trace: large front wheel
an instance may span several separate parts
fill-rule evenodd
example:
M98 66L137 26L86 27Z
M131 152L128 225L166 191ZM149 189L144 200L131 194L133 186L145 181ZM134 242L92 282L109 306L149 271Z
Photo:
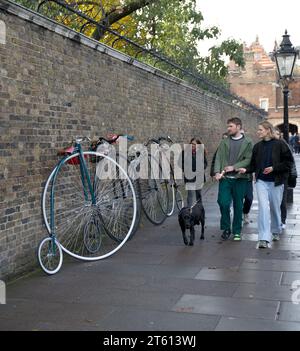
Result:
M88 151L83 153L84 163L79 161L79 153L68 156L61 165L54 169L47 180L42 197L42 209L45 224L49 233L51 233L50 222L50 217L53 216L55 234L63 250L67 253L76 258L89 261L103 259L111 255L120 249L128 239L135 225L137 208L135 191L131 181L126 172L114 159L97 152ZM53 186L54 204L52 214L50 214L50 195Z

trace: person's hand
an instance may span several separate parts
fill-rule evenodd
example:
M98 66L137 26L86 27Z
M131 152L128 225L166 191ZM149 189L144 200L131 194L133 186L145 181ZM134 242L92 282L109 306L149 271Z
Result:
M239 168L235 170L240 174L245 174L246 172L246 168Z
M235 170L233 166L227 166L224 168L225 172L233 172Z
M222 179L223 176L225 172L223 171L220 173L216 173L215 176L214 176L217 181L221 179Z
M264 169L263 174L267 174L266 175L272 172L273 172L273 167L268 167Z

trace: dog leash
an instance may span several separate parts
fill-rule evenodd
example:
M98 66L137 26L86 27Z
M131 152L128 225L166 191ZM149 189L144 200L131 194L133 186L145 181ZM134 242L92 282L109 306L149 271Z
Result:
M198 200L190 207L190 211L201 201L199 200Z

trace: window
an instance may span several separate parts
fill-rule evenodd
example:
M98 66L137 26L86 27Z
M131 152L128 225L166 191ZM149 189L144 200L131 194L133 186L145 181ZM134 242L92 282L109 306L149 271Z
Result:
M267 113L269 106L269 99L267 98L260 98L260 108L266 111Z

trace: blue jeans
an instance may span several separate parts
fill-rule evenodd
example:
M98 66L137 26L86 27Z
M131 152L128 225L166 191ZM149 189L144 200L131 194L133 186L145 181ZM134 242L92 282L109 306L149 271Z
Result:
M264 240L270 242L271 240L272 234L280 234L282 230L281 227L281 212L280 207L282 200L284 184L275 187L274 182L266 182L261 180L257 180L256 185L257 194L258 200L258 240Z

